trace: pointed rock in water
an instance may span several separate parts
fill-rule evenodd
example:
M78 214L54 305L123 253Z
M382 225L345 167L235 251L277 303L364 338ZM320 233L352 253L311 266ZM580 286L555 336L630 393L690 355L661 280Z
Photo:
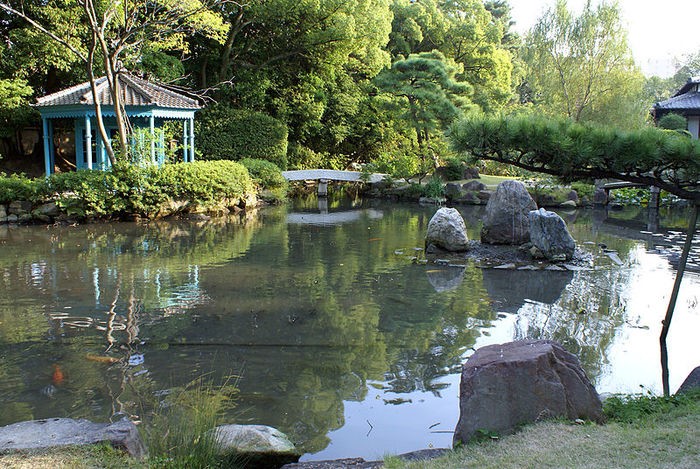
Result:
M467 251L469 240L467 235L465 222L459 212L453 208L440 208L431 219L429 223L425 242L426 246L433 245L445 250L454 252Z
M507 180L499 184L495 192L488 201L481 234L481 241L490 244L504 244L519 245L530 241L530 229L528 217L529 212L538 208L536 204L522 183L517 181Z
M560 216L555 213L542 209L529 211L530 238L532 243L542 254L546 259L558 261L572 259L575 251L575 242L567 229L566 224Z

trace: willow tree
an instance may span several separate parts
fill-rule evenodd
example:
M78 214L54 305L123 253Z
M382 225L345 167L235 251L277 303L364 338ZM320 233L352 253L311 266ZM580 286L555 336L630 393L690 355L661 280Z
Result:
M646 186L655 186L690 202L693 208L690 218L685 243L661 333L662 363L664 370L664 392L668 395L666 340L695 230L700 202L700 142L677 132L649 127L634 131L622 131L592 124L582 124L563 119L559 120L528 116L514 117L473 117L460 121L452 127L451 140L454 149L477 159L495 161L531 171L558 176L565 181L613 178Z
M187 51L186 37L195 34L203 34L223 41L228 27L214 8L226 0L156 0L145 2L134 0L48 0L35 5L33 9L25 10L23 1L11 0L0 0L0 9L13 17L20 18L33 28L75 55L85 67L90 82L96 108L97 126L103 141L107 143L106 150L112 163L117 162L104 126L96 86L95 69L100 68L105 75L117 123L120 149L123 155L129 152L128 137L130 130L129 120L124 109L118 76L125 63L137 63L146 49ZM56 13L66 9L79 12L76 20L86 29L87 33L64 28L56 20Z
M576 121L591 121L603 123L613 123L620 127L633 128L644 124L648 111L643 106L642 100L644 77L634 62L627 40L627 33L622 22L619 7L616 3L602 3L594 7L587 1L580 15L576 16L569 10L566 0L558 0L554 6L547 10L527 34L522 51L522 58L526 65L526 77L527 87L531 92L529 98L545 114L567 117Z

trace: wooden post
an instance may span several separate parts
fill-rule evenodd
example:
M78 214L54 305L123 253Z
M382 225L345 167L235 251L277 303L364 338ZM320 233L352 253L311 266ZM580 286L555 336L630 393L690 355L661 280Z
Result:
M668 362L666 341L674 311L681 283L684 273L688 257L691 247L698 215L698 207L700 202L695 201L689 223L684 246L677 270L676 276L668 307L665 317L662 323L663 325L660 338L663 390L665 396L670 396Z

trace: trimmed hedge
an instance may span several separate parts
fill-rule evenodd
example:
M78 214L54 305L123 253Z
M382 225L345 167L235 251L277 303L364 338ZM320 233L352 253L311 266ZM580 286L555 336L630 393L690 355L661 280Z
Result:
M247 158L239 161L244 166L245 166L254 182L262 189L266 189L270 190L275 189L283 189L287 187L287 181L284 177L280 168L276 165L268 161L257 159Z
M195 127L197 146L204 160L232 160L237 161L247 158L260 159L272 162L282 169L287 169L287 143L288 131L286 125L273 117L257 112L235 109L221 105L215 105L203 111L198 117Z
M37 202L52 200L69 216L104 218L118 217L128 214L155 216L160 213L164 203L170 200L183 200L205 209L218 207L226 201L232 202L243 199L255 193L255 186L246 168L237 162L227 161L198 161L191 163L168 164L162 167L140 167L132 165L118 165L107 171L87 170L55 174L47 178L31 179L0 175L0 202L5 203L21 199Z

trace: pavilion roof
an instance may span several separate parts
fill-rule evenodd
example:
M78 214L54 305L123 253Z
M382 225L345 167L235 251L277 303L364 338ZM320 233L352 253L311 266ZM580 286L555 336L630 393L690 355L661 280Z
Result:
M202 107L198 100L164 87L121 71L117 75L119 82L119 87L122 97L125 106L155 106L163 108L182 109L198 109ZM47 107L73 105L94 105L90 82L85 82L55 93L38 98L35 107ZM96 79L96 89L98 99L101 105L113 105L107 80L105 76Z
M654 108L658 110L669 111L694 110L700 112L700 92L694 91L690 91L685 93L657 103Z

